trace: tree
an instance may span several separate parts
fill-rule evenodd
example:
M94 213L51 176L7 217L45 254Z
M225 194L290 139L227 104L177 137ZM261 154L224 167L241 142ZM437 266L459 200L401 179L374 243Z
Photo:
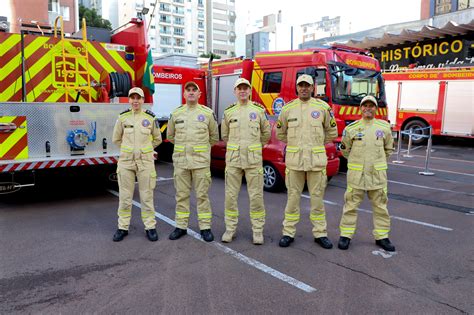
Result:
M110 30L112 29L112 27L111 22L105 19L98 15L97 11L94 9L89 9L85 7L82 5L79 6L79 18L81 22L83 17L84 18L86 19L86 25L91 26L103 28Z
M202 54L198 57L205 58L211 58L211 55L213 59L221 59L221 56L213 53L211 52L210 52L206 54Z

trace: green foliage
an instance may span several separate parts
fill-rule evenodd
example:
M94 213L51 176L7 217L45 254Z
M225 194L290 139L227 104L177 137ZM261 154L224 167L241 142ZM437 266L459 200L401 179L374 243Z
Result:
M84 19L85 17L87 26L91 26L103 28L110 30L112 29L112 25L111 25L110 21L107 20L98 15L97 11L94 9L89 9L85 7L81 4L79 7L79 18L81 22L83 17Z
M213 59L221 59L221 56L218 55L211 52L210 52L206 54L202 54L198 57L205 58L211 58L212 55Z

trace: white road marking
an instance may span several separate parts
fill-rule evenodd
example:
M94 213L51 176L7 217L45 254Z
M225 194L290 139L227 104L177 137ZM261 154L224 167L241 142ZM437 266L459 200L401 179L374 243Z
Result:
M474 194L472 193L463 192L450 190L446 189L431 187L427 186L419 185L403 182L396 181L392 180L388 180L388 182L402 185L409 186L426 189L453 193L458 194L462 194L472 196L474 196ZM347 174L344 172L338 172L341 174Z
M432 157L431 155L430 159L444 160L451 161L459 162L468 163L474 164L474 161L465 160L457 159L446 158L438 157ZM412 155L415 157L426 158L425 156L421 155Z
M437 225L421 221L414 220L406 218L391 215L390 217L393 219L420 225L437 229L439 229L447 231L453 231L453 229L451 228ZM324 200L324 203L332 205L336 205L342 207L343 205L337 203L332 201ZM373 211L360 208L356 210L367 213L373 213L371 212ZM301 196L305 198L310 199L309 195L302 194Z
M261 271L274 277L299 289L305 292L309 293L317 291L315 288L296 279L278 271L256 260L242 254L226 246L214 241L215 242L206 243L202 239L200 234L188 228L187 231L189 235L198 240L215 247L217 249L222 252L231 256L244 263ZM158 212L155 212L156 217L174 227L175 225L175 221L165 216ZM141 209L141 204L133 199L132 204ZM111 190L107 190L112 194L118 197L119 195L117 191Z
M389 252L382 249L378 249L380 250L374 250L373 249L372 254L376 256L381 256L385 259L390 258L396 255L398 253L396 252Z
M460 175L471 176L469 177L474 177L474 174L458 172L445 170L429 168L430 171L435 171L449 173ZM388 163L391 165L394 165L402 167L407 167L419 169L424 170L424 167L407 165L401 164L390 163L392 162Z

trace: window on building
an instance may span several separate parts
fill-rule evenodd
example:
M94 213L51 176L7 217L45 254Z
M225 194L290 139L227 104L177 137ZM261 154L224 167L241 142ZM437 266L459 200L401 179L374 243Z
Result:
M279 93L281 89L282 79L282 72L269 72L264 74L262 92L265 93Z
M70 21L70 10L69 6L63 6L59 7L61 8L61 14L63 18L64 21Z
M198 21L198 27L199 29L203 29L204 27L204 22L202 21Z
M48 0L48 11L53 12L57 12L58 14L60 9L59 6L59 0Z
M184 52L184 50L182 49L174 49L175 54L176 53L183 54Z
M167 23L171 23L171 17L167 15L161 14L160 15L160 22Z
M177 38L176 38L174 42L174 45L179 47L183 47L185 46L184 41L183 39Z
M174 17L174 24L179 25L184 25L184 19L180 17Z
M198 0L198 5L199 7L203 7L204 6L203 1L204 0Z
M458 0L458 10L463 10L472 7L474 7L474 0Z
M174 35L183 36L184 34L184 29L182 28L176 28L175 26L174 31Z
M161 52L164 53L168 53L169 51L169 49L167 48L161 48Z
M165 37L161 36L160 39L160 44L163 45L171 45L171 38L169 37Z
M438 15L447 13L451 12L451 0L436 0L435 7L435 15Z
M160 26L160 33L165 34L171 34L170 27L166 26Z
M160 11L170 12L170 5L167 3L160 3Z
M225 50L218 49L214 49L213 52L220 55L227 55L227 51Z

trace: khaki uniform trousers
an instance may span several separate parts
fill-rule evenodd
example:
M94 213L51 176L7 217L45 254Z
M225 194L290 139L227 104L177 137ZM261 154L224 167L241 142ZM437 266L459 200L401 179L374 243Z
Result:
M197 201L197 213L200 230L211 229L212 211L209 199L208 192L211 182L211 175L209 167L194 169L184 169L175 166L174 171L174 182L176 190L176 213L175 215L176 227L182 229L187 229L190 215L190 196L193 182Z
M119 168L117 172L118 176L119 194L118 221L118 228L124 230L128 230L129 228L131 217L132 201L135 188L135 176L138 181L140 201L141 203L141 217L146 230L156 228L155 210L154 208L153 191L156 185L156 172L147 168L139 169L136 165L135 168Z
M376 240L387 238L390 231L390 218L387 207L387 189L383 188L382 189L368 190L367 194L372 206L373 212L373 235ZM345 237L352 238L356 230L357 216L357 208L363 200L366 191L365 190L348 187L344 196L345 202L340 224L340 235Z
M243 169L238 167L230 166L226 166L225 175L225 217L226 231L235 232L237 228L239 214L238 205L238 196L241 188L242 176L245 175L247 184L247 188L250 204L250 217L253 233L258 232L262 233L265 222L265 210L263 196L263 171L262 167L247 168Z
M325 210L323 200L327 181L326 172L325 170L319 171L302 171L286 169L286 176L285 181L288 192L288 198L285 210L285 217L283 223L283 235L289 236L294 238L296 233L296 226L300 219L300 203L301 195L303 191L306 177L310 198L310 220L313 225L312 233L315 238L323 237L327 236Z

